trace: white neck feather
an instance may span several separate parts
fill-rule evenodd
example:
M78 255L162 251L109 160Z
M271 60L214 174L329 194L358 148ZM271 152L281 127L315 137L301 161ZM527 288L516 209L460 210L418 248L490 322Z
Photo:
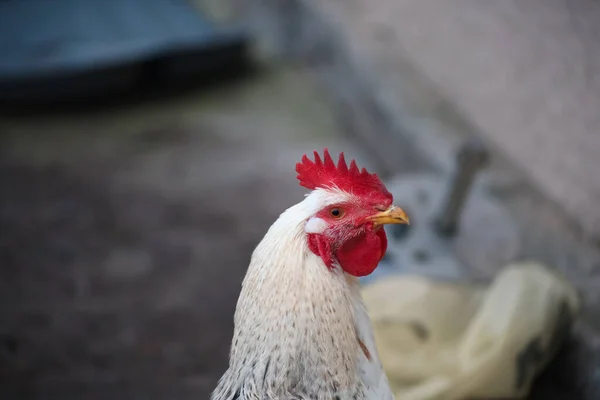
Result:
M356 279L345 274L339 267L328 269L321 259L308 249L305 230L306 221L324 206L339 202L343 193L315 190L302 202L286 210L272 226L254 252L242 288L235 314L235 328L230 357L230 366L213 394L213 400L238 399L333 399L337 394L339 399L358 399L367 398L358 361L365 356L357 337L363 329L356 326L366 317ZM372 333L368 325L367 340L372 343ZM377 357L374 347L371 351Z

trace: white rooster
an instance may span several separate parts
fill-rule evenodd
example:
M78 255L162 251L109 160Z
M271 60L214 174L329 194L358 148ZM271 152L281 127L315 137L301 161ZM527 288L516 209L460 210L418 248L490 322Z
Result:
M357 167L353 160L348 168L342 152L336 165L325 148L323 160L315 150L313 162L305 155L296 167L300 184L311 191L303 201L283 212L254 251L243 283L234 318L235 325L228 368L212 395L212 400L393 400L393 395L380 362L369 318L362 302L357 277L368 275L375 269L386 251L387 240L383 224L407 224L409 220L404 211L392 205L392 196L377 176Z

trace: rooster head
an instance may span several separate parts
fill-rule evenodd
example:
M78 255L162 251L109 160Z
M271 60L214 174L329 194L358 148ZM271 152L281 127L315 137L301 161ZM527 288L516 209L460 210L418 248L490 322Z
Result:
M375 173L370 173L364 168L360 171L353 159L348 167L342 152L336 165L326 148L325 149L323 159L316 150L312 161L305 154L300 162L295 166L300 185L313 191L309 196L315 212L306 222L305 231L309 249L323 260L329 269L338 265L347 273L356 277L368 275L375 269L385 254L387 247L387 237L382 227L386 224L409 224L409 219L402 209L392 205L393 197Z

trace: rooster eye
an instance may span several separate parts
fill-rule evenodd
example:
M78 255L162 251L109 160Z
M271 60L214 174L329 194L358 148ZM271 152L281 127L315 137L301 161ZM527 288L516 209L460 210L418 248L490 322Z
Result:
M344 213L342 209L337 207L336 207L329 209L329 214L334 218L340 219L339 218L343 217Z

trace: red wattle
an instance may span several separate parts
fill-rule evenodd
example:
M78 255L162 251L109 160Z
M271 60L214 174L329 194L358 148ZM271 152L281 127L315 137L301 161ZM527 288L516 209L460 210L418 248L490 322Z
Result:
M310 250L321 258L328 268L333 268L333 264L334 262L332 253L330 243L325 236L318 234L308 234L308 245Z
M376 231L367 231L363 234L347 241L335 252L335 256L343 270L349 274L358 277L368 275L373 272L383 257L387 248L387 239L384 229Z

